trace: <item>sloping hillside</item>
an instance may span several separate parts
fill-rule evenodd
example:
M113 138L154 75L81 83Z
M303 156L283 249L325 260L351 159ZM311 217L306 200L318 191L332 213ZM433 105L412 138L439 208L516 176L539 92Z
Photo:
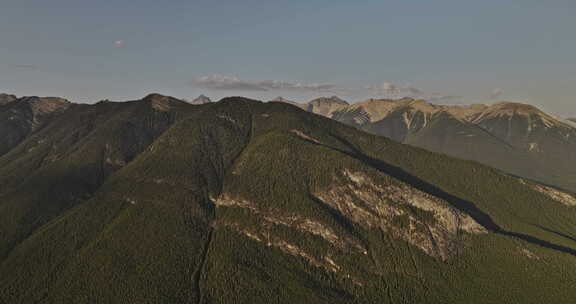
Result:
M575 298L576 268L576 243L573 228L576 224L576 197L568 193L511 176L470 161L459 160L395 142L307 112L285 103L265 103L239 98L228 98L219 102L196 106L163 96L152 95L140 101L74 105L41 130L33 132L0 159L0 274L0 302L13 303L494 303L566 303Z
M473 160L519 176L535 180L576 192L576 152L576 128L570 124L549 115L532 106L523 104L504 102L488 105L450 106L432 104L422 100L405 98L398 100L382 100L374 99L339 108L331 112L317 112L317 113L359 128L374 134L381 135L401 142L464 159Z

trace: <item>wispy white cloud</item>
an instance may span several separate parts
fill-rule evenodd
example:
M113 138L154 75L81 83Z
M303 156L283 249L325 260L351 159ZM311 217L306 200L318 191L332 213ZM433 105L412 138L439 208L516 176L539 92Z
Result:
M370 85L366 86L365 89L366 89L376 96L389 97L394 97L401 93L401 88L397 85L393 83L385 81L386 82L380 83L382 84Z
M125 40L117 40L115 41L114 42L114 46L117 48L124 48L125 46Z
M497 88L493 89L490 95L490 99L496 99L503 95L504 91L502 88Z
M401 85L386 81L380 84L366 86L365 88L369 93L371 95L378 98L397 99L406 97L420 99L424 99L429 101L441 103L444 102L451 102L462 97L443 94L434 92L430 93L424 91L410 84Z
M39 68L39 66L34 64L11 64L10 67L15 69L22 70L26 70L31 71L38 70Z
M386 81L380 84L370 85L362 87L343 87L328 83L314 83L292 82L273 80L248 80L233 76L219 75L203 76L193 78L192 83L194 87L205 89L227 91L259 91L263 92L272 91L298 91L303 92L326 93L344 96L360 98L372 97L376 98L397 99L407 97L419 99L424 99L432 102L441 103L455 102L461 99L461 97L437 93L432 93L426 92L410 84L405 84L401 85Z
M213 76L205 76L197 77L192 80L192 85L199 88L218 90L256 91L290 90L305 91L329 91L337 88L334 84L318 83L313 83L291 82L272 80L246 80L231 76L215 75Z

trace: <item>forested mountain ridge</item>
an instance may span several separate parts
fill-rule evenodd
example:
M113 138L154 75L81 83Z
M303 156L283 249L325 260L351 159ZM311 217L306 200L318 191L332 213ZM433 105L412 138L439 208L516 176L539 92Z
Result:
M0 158L0 303L271 303L477 303L496 302L519 303L568 302L576 297L572 287L576 281L575 251L576 198L573 194L509 175L477 163L444 156L373 135L283 103L263 103L238 97L226 98L218 102L196 105L154 93L141 100L120 103L103 102L93 105L71 104L28 134Z

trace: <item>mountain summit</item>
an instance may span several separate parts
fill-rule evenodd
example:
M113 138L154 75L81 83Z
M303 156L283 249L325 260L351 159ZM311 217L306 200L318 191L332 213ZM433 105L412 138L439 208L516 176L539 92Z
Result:
M13 95L5 94L0 94L0 106L5 105L14 101L18 98L17 97Z
M198 105L203 104L210 103L213 101L210 98L204 95L201 95L196 98L193 100L189 102L192 104Z
M329 117L332 113L340 109L349 105L348 102L336 96L330 97L323 97L317 98L309 102L308 105L307 110L314 113Z
M51 97L27 97L17 98L12 95L0 95L0 156L7 152L19 144L28 136L37 130L42 128L54 118L67 109L72 105L69 101L61 98Z

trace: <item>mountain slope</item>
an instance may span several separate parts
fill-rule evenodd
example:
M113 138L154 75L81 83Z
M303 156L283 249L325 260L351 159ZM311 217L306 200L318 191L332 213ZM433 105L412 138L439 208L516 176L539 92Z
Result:
M311 101L307 105L307 111L311 112L325 116L330 117L332 113L336 111L349 105L349 103L343 100L336 96L330 97L323 97L317 98Z
M566 123L576 128L576 118L570 118L566 120Z
M14 101L18 98L17 97L13 95L5 94L0 94L0 105L5 105Z
M71 104L66 100L59 98L48 97L44 98L36 97L26 97L18 99L14 96L10 95L0 95L0 155L5 153L18 144L27 136L36 130L41 128L49 121L67 108Z
M111 173L119 169L132 160L185 111L174 111L185 102L151 95L143 100L119 104L106 102L92 106L84 105L69 105L66 110L40 129L30 126L30 135L0 159L0 232L0 256L5 255L34 230L91 195Z
M279 96L275 98L269 101L272 102L281 102L290 104L296 106L305 110L307 109L309 105L300 103L299 103Z
M103 150L112 141L124 163L104 175L80 198L64 208L41 210L44 219L7 251L5 242L0 246L6 254L0 259L0 303L87 303L100 302L135 303L468 303L506 302L517 303L568 302L576 296L572 287L576 280L573 228L576 223L576 196L507 175L474 162L459 160L391 141L281 103L262 103L241 98L231 98L198 107L157 95L141 101L70 107L63 115L78 116L80 110L92 119L92 131L80 135L88 150L66 149L66 156L48 167L30 169L29 176L2 195L2 204L23 202L37 211L38 206L58 206L61 199L39 198L35 206L19 198L18 192L34 192L40 183L55 185L54 178L74 174L73 162L80 168L90 168L91 163L102 163L102 157L87 152ZM42 136L51 142L81 125L63 120L45 127ZM0 176L5 176L8 157L20 162L21 154L13 150L0 159ZM152 134L142 141L123 135L127 121L135 126L133 134ZM33 142L33 134L15 149ZM73 184L62 182L64 194ZM73 180L93 173L87 169ZM54 175L42 177L43 172Z
M576 154L572 153L576 148L576 128L549 115L532 106L521 104L504 102L491 105L450 106L429 104L425 101L407 98L398 100L370 100L338 109L326 116L375 134L385 136L401 142L465 159L474 160L510 173L576 192Z

